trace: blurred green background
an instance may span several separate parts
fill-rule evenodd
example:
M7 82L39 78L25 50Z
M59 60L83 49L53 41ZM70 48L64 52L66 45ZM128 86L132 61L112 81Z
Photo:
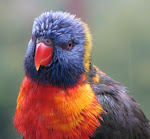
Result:
M32 25L35 17L39 16L42 12L52 10L57 11L55 10L69 11L80 16L89 26L93 35L93 46L92 57L93 63L99 67L105 72L113 78L128 87L129 93L140 105L140 107L149 120L150 118L150 47L150 1L148 0L108 0L84 0L81 2L78 0L74 1L70 0L17 0L10 1L6 0L0 0L0 80L0 138L5 139L20 139L20 136L18 135L13 127L12 121L15 111L17 97L22 80L24 76L23 65L23 61L28 42L31 36Z

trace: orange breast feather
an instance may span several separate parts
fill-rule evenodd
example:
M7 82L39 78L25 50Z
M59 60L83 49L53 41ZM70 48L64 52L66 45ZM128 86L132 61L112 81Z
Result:
M97 99L89 84L78 85L72 88L66 89L57 88L50 85L45 85L45 86L32 82L29 78L25 77L21 86L20 92L17 100L17 104L16 113L14 117L14 121L15 127L25 138L36 139L71 139L88 139L94 132L98 126L100 126L98 119L99 118L101 119L100 115L103 110L99 103L98 104Z

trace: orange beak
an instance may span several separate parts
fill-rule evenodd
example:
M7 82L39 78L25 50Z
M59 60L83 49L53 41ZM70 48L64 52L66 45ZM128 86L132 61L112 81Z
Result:
M53 52L53 47L45 45L45 44L41 42L36 45L35 57L34 62L35 60L35 65L37 72L39 70L40 66L40 65L45 66L49 64L50 64L51 61L53 56L52 54Z

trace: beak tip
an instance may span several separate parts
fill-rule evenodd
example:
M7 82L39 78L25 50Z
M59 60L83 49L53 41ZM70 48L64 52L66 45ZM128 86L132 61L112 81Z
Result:
M35 67L37 71L39 70L40 66L41 65L36 65Z

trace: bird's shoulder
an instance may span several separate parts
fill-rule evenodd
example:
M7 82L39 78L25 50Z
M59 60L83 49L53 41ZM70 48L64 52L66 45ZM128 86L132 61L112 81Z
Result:
M113 95L117 95L120 92L124 92L126 91L126 87L125 87L121 84L110 77L100 69L96 66L95 65L91 65L90 70L88 73L88 81L90 82L91 86L93 89L96 95L107 94Z
M89 79L88 79L94 92L97 97L98 101L106 112L106 114L102 115L103 119L104 120L99 122L101 122L101 127L99 127L95 133L95 137L102 138L102 139L107 137L107 139L111 138L111 139L115 138L116 139L122 138L123 139L129 138L128 139L132 138L139 139L149 139L150 137L150 133L149 135L148 131L150 127L148 122L149 122L133 98L127 94L127 89L121 84L110 77L105 73L101 71L98 67L91 65L91 67L89 73ZM112 132L109 135L108 132Z

